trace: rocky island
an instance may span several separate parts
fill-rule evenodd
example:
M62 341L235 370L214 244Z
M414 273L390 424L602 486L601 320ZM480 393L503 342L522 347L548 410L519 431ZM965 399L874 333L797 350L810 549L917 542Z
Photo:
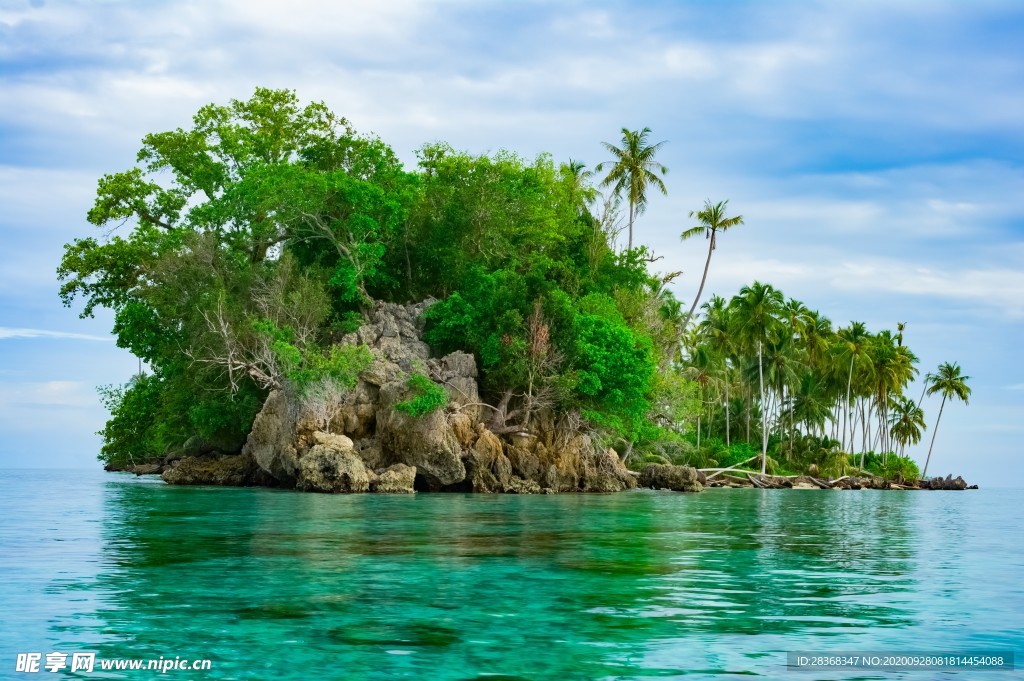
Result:
M294 92L259 88L251 99L201 108L189 128L146 135L135 168L102 176L89 220L106 232L67 244L58 274L64 303L84 302L83 317L100 307L112 309L117 343L140 359L140 372L127 383L100 388L109 411L100 458L109 469L158 474L171 484L264 485L319 492L454 491L520 493L615 492L640 486L696 492L707 486L826 489L965 488L967 483L951 477L925 482L930 449L922 472L904 449L921 442L927 426L921 406L907 395L919 361L904 342L904 325L872 333L860 321L834 329L829 318L757 280L730 298L700 299L717 240L745 223L722 202L707 202L680 236L707 240L706 270L687 307L672 290L682 273L634 239L634 223L647 204L647 189L666 191L650 130L623 130L621 145L604 144L612 158L591 170L577 160L558 164L546 153L530 161L508 152L473 156L437 142L419 148L417 168L407 169L382 139L356 133L349 122L318 103L301 106ZM967 400L970 390L956 363L925 375L927 393L943 396L935 427L948 403Z

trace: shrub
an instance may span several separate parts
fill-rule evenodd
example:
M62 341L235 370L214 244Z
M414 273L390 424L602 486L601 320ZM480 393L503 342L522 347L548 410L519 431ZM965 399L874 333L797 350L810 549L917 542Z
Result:
M426 415L438 409L444 408L448 404L449 398L447 391L422 374L412 374L407 381L407 387L414 392L415 396L410 399L395 404L395 409L402 412L418 418Z

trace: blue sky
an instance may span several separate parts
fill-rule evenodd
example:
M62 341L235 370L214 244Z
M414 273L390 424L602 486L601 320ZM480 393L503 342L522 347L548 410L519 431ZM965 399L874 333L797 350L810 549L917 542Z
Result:
M606 159L599 142L617 140L619 128L650 126L664 147L669 197L655 197L637 227L637 238L663 257L664 270L685 270L675 289L685 301L695 294L705 253L703 241L678 242L688 214L707 199L727 199L748 224L723 238L711 266L707 289L727 296L754 279L769 281L840 323L860 319L876 330L907 321L906 338L927 372L943 361L959 361L972 378L973 400L945 409L931 471L957 472L982 485L1018 484L1024 469L1024 375L1019 348L1024 332L1024 14L1019 2L674 2L614 3L350 2L72 2L0 0L0 466L90 467L104 416L94 386L125 381L137 364L109 340L110 316L82 321L58 303L55 271L65 242L96 230L84 221L100 174L130 167L143 134L186 125L198 106L248 96L256 85L294 88L303 100L323 100L363 131L379 133L410 164L417 146L438 139L477 153L505 148L530 156L543 151L593 164ZM932 423L939 404L925 400Z

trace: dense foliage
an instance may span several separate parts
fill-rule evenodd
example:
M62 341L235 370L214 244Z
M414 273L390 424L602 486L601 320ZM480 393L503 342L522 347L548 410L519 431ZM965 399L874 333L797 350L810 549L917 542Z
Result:
M544 414L567 415L575 427L596 431L633 463L656 459L725 465L758 456L762 434L768 441L771 466L781 469L815 465L833 472L845 469L854 450L893 452L919 440L923 422L919 408L901 393L917 370L900 334L870 334L858 323L834 332L829 321L762 283L745 288L730 301L714 297L695 327L667 286L678 274L654 275L646 248L617 248L622 198L629 203L629 228L646 203L647 184L664 190L645 131L636 132L636 153L617 155L604 184L614 192L599 198L593 175L577 162L558 164L546 154L529 160L508 152L477 156L432 143L418 150L418 168L406 169L382 140L359 133L321 103L302 106L291 91L258 89L250 100L203 107L188 128L147 135L134 168L102 177L89 221L105 230L105 238L85 237L67 245L59 273L63 302L82 301L84 317L100 306L114 310L117 343L145 361L150 372L101 393L112 415L103 431L103 459L110 462L155 458L197 435L228 451L240 447L268 390L288 390L324 424L371 359L368 349L334 344L340 336L355 329L374 300L401 302L437 298L426 314L425 338L438 355L459 349L475 354L495 432L519 431ZM447 395L424 375L408 377L412 397L398 407L417 417L447 405ZM891 466L887 455L859 465ZM743 220L721 218L714 226L724 229Z

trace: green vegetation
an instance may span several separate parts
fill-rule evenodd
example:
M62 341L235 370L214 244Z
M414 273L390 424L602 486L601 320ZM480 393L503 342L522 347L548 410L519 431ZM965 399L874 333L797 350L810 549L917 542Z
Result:
M449 399L447 392L425 375L414 372L407 380L407 386L415 394L411 399L395 404L395 409L415 417L420 417L447 406Z
M118 344L146 362L150 372L100 392L112 415L104 430L103 461L154 459L197 435L227 451L239 449L268 391L285 390L325 426L372 359L366 347L336 344L356 328L375 300L402 302L438 298L426 313L424 337L436 354L459 350L474 353L494 432L523 431L547 412L600 436L629 462L668 461L725 467L760 455L762 470L841 472L857 467L906 476L911 464L892 453L920 440L924 415L903 393L916 372L914 355L889 331L871 334L859 323L834 331L829 320L757 281L729 300L716 296L704 304L700 323L688 325L703 292L704 278L688 314L667 287L680 273L660 275L648 270L655 257L643 246L633 247L633 223L647 205L647 189L666 190L649 129L623 132L622 146L605 145L614 157L603 183L612 193L599 197L592 172L575 160L559 165L547 154L528 160L509 152L473 156L437 142L419 148L417 168L405 168L383 140L357 133L347 121L318 103L302 106L291 91L258 89L250 100L203 107L189 127L145 136L136 167L102 177L89 220L107 235L68 243L58 272L64 304L83 303L83 317L102 306L113 310ZM418 417L447 406L447 393L424 374L409 375L410 398L395 408ZM744 222L741 216L727 217L725 200L690 215L700 223L682 235L709 237L708 264L718 234ZM627 248L617 248L617 234L628 226ZM625 227L619 206L628 204Z

